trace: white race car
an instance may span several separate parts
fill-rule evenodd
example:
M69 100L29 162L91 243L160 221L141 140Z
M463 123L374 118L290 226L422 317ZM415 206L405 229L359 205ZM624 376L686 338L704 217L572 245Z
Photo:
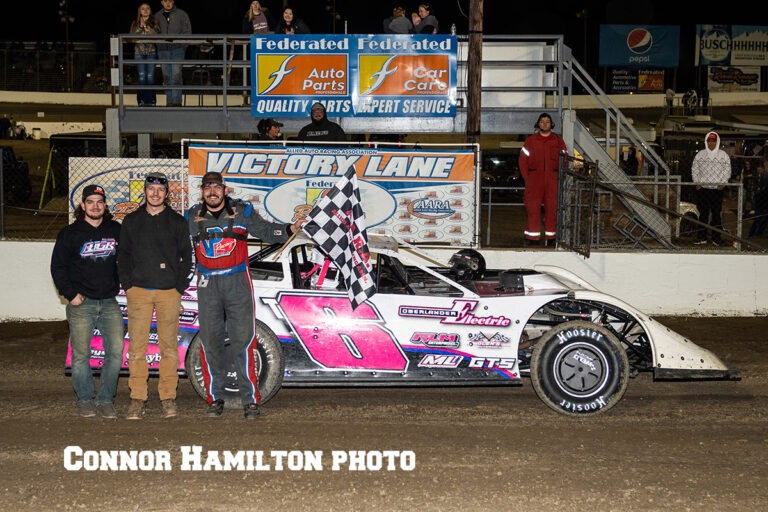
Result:
M373 386L521 385L528 376L539 398L551 408L563 414L581 416L606 412L623 397L630 378L639 372L652 371L655 379L740 379L740 370L728 368L716 355L662 325L625 302L601 292L571 272L555 266L538 266L534 269L488 270L481 254L471 249L458 250L445 267L412 246L401 246L391 237L368 235L377 293L353 311L340 272L323 258L310 239L300 234L279 251L280 246L271 246L251 256L250 265L254 288L259 299L257 308L258 352L255 357L262 400L270 400L282 386ZM204 396L197 318L196 288L193 283L183 298L180 333L180 373L188 376L199 395ZM232 367L228 401L237 401L237 374ZM158 364L156 355L147 356L152 365ZM94 350L98 350L99 336L94 336Z

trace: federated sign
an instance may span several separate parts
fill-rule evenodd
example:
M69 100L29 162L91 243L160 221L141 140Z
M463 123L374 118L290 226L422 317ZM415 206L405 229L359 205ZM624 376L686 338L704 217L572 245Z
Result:
M230 196L250 201L263 217L280 222L291 223L308 214L319 197L326 193L352 166L356 172L369 233L391 235L411 243L428 242L457 246L470 246L475 243L477 202L477 176L473 149L408 150L373 148L279 146L254 146L189 144L189 191L198 190L203 174L211 171L221 173L231 191ZM193 204L200 197L189 197Z
M332 117L454 117L456 109L457 40L453 35L252 35L251 40L251 70L252 116L257 117L298 117L309 116L312 103L318 101L325 105L328 115Z

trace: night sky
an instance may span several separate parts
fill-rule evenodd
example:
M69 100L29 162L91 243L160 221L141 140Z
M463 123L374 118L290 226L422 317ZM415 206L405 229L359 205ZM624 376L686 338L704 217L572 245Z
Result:
M768 24L768 17L755 1L733 0L714 9L704 9L701 4L675 0L662 1L640 0L585 1L549 0L538 2L515 2L511 0L484 0L484 21L483 30L485 34L562 34L574 55L587 69L594 70L597 63L598 33L600 23L633 24L672 24L681 26L681 67L692 66L696 23L745 24ZM395 1L383 0L263 0L262 4L278 16L284 3L291 4L315 33L334 32L333 6L338 14L335 33L343 33L345 20L350 33L380 33L383 18L390 14ZM95 41L100 47L107 48L109 34L126 33L141 1L120 0L68 0L69 11L74 20L69 26L69 40L74 41ZM39 0L35 2L7 3L1 39L60 41L65 40L65 24L60 21L58 0ZM239 33L243 15L250 4L250 0L178 0L176 5L189 13L194 33ZM456 23L459 34L467 33L470 0L436 0L431 2L443 33L448 33L451 23ZM419 0L404 1L409 10L415 11ZM159 0L148 2L155 11L161 8ZM586 18L581 15L586 10Z

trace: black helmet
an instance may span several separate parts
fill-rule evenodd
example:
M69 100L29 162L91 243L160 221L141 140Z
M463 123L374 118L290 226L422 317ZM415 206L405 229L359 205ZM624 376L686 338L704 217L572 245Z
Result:
M453 254L449 261L451 265L451 271L458 280L478 280L483 278L486 268L486 264L483 256L477 251L473 249L463 249Z

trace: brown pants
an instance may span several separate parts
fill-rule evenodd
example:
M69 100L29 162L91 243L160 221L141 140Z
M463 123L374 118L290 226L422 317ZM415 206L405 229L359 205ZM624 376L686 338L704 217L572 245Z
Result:
M129 351L129 386L131 399L148 400L148 373L147 352L154 309L156 316L157 335L160 352L158 392L160 400L175 399L178 381L177 367L179 362L178 349L178 337L179 316L181 305L181 296L176 289L162 290L147 289L133 286L127 292L128 328L130 340Z

